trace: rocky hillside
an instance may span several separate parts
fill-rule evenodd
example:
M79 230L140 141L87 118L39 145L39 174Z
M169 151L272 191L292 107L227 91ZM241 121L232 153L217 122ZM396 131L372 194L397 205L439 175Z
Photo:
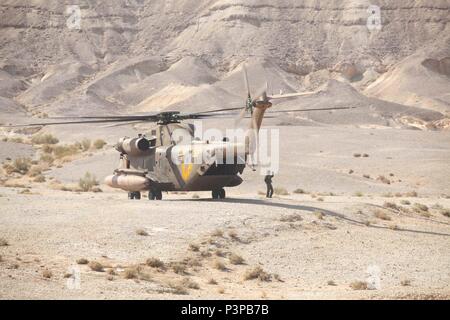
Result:
M170 108L194 110L241 103L244 92L242 86L241 63L247 61L251 74L252 86L259 87L268 80L272 91L292 91L330 88L329 79L353 86L359 95L412 107L412 114L417 116L416 108L438 111L424 114L426 119L442 120L450 109L450 24L450 3L446 0L367 1L363 0L324 1L314 0L153 0L73 1L68 5L56 0L3 0L0 7L0 111L10 114L16 110L39 116L47 114L78 114L160 110ZM408 112L402 112L402 116L411 116Z

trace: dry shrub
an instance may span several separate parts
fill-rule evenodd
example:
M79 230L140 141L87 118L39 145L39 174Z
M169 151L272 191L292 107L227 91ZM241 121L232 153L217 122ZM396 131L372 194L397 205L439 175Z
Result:
M315 211L314 213L316 217L320 220L323 220L324 218L324 214L320 211Z
M124 278L127 279L134 279L138 277L138 271L136 267L129 267L131 268L126 268L124 271Z
M98 272L103 272L104 270L104 268L102 264L96 261L92 261L88 263L88 267L89 266L91 270Z
M440 212L441 214L445 216L450 218L450 209L442 209Z
M384 202L383 207L397 211L401 210L400 209L395 203L391 202Z
M103 149L103 147L108 143L102 139L98 139L93 142L93 147L98 150Z
M200 288L200 286L196 282L189 278L184 278L181 282L181 284L185 287L190 289L199 290Z
M401 203L403 205L409 205L412 203L408 200L401 200L400 204Z
M244 258L237 254L233 253L231 255L230 253L229 259L230 263L234 265L240 265L244 264L245 261Z
M144 236L148 236L148 233L143 229L137 229L136 232L137 235Z
M161 269L165 269L165 265L164 262L157 258L156 258L153 257L146 260L146 265L153 268Z
M213 268L214 268L221 271L226 271L227 269L224 263L218 259L214 260L213 264Z
M84 258L81 258L76 261L78 263L76 264L85 265L89 263L89 262L88 260Z
M211 285L217 285L218 283L215 279L211 278L210 278L207 283Z
M359 153L355 153L354 152L353 157L357 158L361 158L359 157L363 156Z
M318 199L317 197L317 201L323 202L324 200L324 198L323 197L319 197Z
M0 238L0 247L8 246L9 244L7 240L3 238Z
M379 219L387 221L390 221L391 219L391 218L385 211L381 210L378 210L374 212L374 216Z
M414 206L414 211L419 212L417 213L428 212L429 210L428 206L427 206L423 204L417 203L415 203Z
M42 276L47 279L53 278L52 277L53 275L51 271L47 269L46 269L42 272Z
M42 171L43 171L43 167L39 165L34 165L29 169L28 174L31 177L35 177L39 175L41 175Z
M88 172L86 172L83 178L80 178L78 184L80 188L83 192L93 191L93 188L99 184L99 182L97 181L95 176Z
M236 231L232 230L231 229L228 233L228 236L233 240L238 241L241 239L238 236Z
M27 158L23 157L25 158L19 158L15 159L12 163L8 163L3 165L3 169L5 170L7 174L16 173L22 174L23 175L27 174L32 164L31 158Z
M53 145L58 143L59 141L58 139L51 134L39 134L37 135L36 135L31 138L31 142L32 144L43 145Z
M386 184L390 185L391 183L391 181L387 178L385 176L379 175L381 176L378 176L377 180L385 184Z
M368 285L367 282L363 281L355 281L351 283L350 286L353 290L366 290L368 289Z
M363 197L363 193L358 191L357 193L356 191L354 195L357 197Z
M188 293L188 291L181 282L170 282L167 284L173 294L180 295L187 295Z
M220 294L224 294L225 293L225 289L223 287L219 287L221 288L218 288L217 292Z
M261 281L270 281L272 277L259 266L258 266L251 269L249 269L245 272L244 276L244 280L251 280L258 279Z
M289 195L289 193L286 188L282 187L277 187L275 188L274 189L274 193L275 195L284 196Z
M83 139L79 145L81 149L81 150L86 151L88 151L90 149L91 145L91 140L87 139Z
M306 193L303 189L299 188L297 189L296 189L292 192L295 194L306 194Z
M333 280L329 280L327 283L327 285L332 286L336 286L337 285Z
M418 197L418 193L415 191L411 191L404 194L406 197Z
M171 264L171 267L174 273L182 275L186 274L187 266L185 264L178 262Z
M54 157L50 154L42 154L40 158L40 161L43 162L47 163L49 165L53 164L54 160Z
M403 279L405 280L401 280L400 284L402 285L400 286L410 286L411 284L411 280L407 279Z
M79 153L80 151L80 149L75 145L63 145L61 146L56 146L53 150L53 156L54 154L55 158L60 159L67 157L73 156Z
M198 252L200 250L200 246L196 244L191 243L190 245L189 243L189 250L194 252Z
M46 180L45 176L41 175L38 175L38 177L37 175L33 181L37 183L44 183Z

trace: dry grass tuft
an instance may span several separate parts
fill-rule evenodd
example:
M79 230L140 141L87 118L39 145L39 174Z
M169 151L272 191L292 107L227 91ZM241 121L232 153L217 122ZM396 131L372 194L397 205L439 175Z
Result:
M424 212L428 212L429 210L428 206L424 205L425 204L415 203L413 209L415 212L420 213Z
M362 197L365 195L363 193L358 191L357 193L356 191L354 195L357 197Z
M58 139L51 134L37 134L39 135L35 135L31 138L31 142L32 144L41 145L53 145L58 143L59 141Z
M407 197L418 197L418 193L415 191L412 191L408 192L404 194L406 198Z
M190 245L189 243L189 250L194 252L198 252L200 250L200 246L196 244L191 243Z
M185 264L178 262L171 264L171 267L174 273L182 275L186 274L187 268L187 266Z
M387 221L390 221L391 219L391 218L385 211L381 210L377 210L374 212L374 216L379 219Z
M89 263L89 262L88 260L84 258L81 258L76 261L78 263L76 264L85 265Z
M367 282L363 281L355 281L350 284L350 287L354 290L366 290L368 289L368 285Z
M207 283L211 285L217 285L218 283L215 279L211 278L210 278Z
M46 269L42 272L42 276L47 279L53 278L52 277L53 275L51 271L47 269Z
M33 181L37 183L42 183L46 182L46 180L45 176L41 175L38 175L38 177L37 175Z
M94 191L94 187L98 185L99 183L96 179L95 175L90 174L92 173L86 172L83 178L80 178L79 181L78 185L83 192Z
M32 165L32 161L30 158L22 157L23 158L19 158L15 159L12 163L7 163L3 165L3 169L5 170L7 174L18 173L23 175L27 174Z
M93 147L98 150L103 149L103 147L107 144L106 141L105 141L101 139L98 139L93 142Z
M161 269L165 269L165 263L159 259L157 258L153 258L153 257L146 260L146 265L153 268Z
M327 285L331 286L335 286L338 285L334 282L336 281L330 280L327 282Z
M450 218L450 209L442 209L441 208L440 213L445 216Z
M142 229L137 229L136 232L137 235L143 236L147 236L149 235L145 230L141 228Z
M317 219L322 220L324 219L324 214L320 211L315 211L314 213Z
M308 193L303 190L304 189L299 188L297 189L296 189L292 192L295 194L305 194Z
M245 272L244 276L244 280L251 280L258 279L261 281L270 281L271 279L271 275L266 272L259 266L258 266L251 269L249 269Z
M230 263L234 265L240 265L244 264L245 260L240 255L233 253L231 255L230 253L229 259Z
M124 270L124 274L123 274L125 279L135 279L137 278L139 273L136 267L129 267L131 268L127 268Z
M104 270L104 268L102 264L96 261L92 261L88 263L89 268L93 271L98 272L103 272Z
M385 184L386 184L390 185L391 183L391 181L387 178L385 176L379 175L381 176L378 176L377 180Z
M223 237L224 233L223 230L220 229L216 229L216 231L215 229L211 235L215 237Z
M199 290L200 288L199 284L192 280L193 279L188 278L184 278L181 282L181 284L185 287L190 289Z
M400 209L394 202L384 202L383 207L397 211L401 210Z
M412 203L408 200L402 200L399 202L403 205L409 205Z
M0 247L8 246L9 244L7 240L3 238L0 238Z
M217 259L215 260L214 260L213 264L213 268L214 268L221 271L226 271L227 269L224 263L221 261Z
M178 282L170 282L167 284L173 294L180 295L187 295L188 293L188 291L182 283Z
M402 279L400 283L401 285L402 286L410 286L411 284L411 280L407 279L403 279L403 281Z
M219 294L224 294L225 293L225 289L223 287L219 287L217 291Z

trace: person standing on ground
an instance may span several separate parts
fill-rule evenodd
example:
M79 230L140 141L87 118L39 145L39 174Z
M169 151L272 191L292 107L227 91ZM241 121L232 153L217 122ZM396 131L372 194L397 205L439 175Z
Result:
M274 190L273 189L272 183L272 179L274 176L274 174L268 171L266 176L265 177L264 181L265 181L267 187L267 191L266 196L268 198L272 198Z

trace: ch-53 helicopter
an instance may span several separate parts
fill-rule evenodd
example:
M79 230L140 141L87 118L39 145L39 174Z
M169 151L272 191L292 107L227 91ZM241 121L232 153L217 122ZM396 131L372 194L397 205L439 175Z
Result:
M162 192L171 191L212 191L212 199L223 199L227 196L224 188L238 186L243 182L242 175L256 149L257 137L267 110L272 107L273 100L310 95L317 92L310 92L274 95L267 95L267 87L253 99L252 97L245 65L243 69L247 95L245 106L238 108L228 108L209 111L185 114L176 111L162 112L158 114L103 116L69 117L64 119L74 119L70 121L35 123L17 126L38 126L84 124L135 124L143 122L157 123L149 135L139 135L133 138L127 137L121 138L115 147L120 154L120 164L113 174L105 178L105 183L112 188L118 188L128 192L128 199L141 199L141 192L148 192L149 200L162 200ZM225 138L220 141L202 141L194 137L194 125L183 122L187 120L203 120L238 115L238 119L251 118L250 124L244 133L242 140L238 142L230 141ZM331 108L292 110L279 110L271 113L319 111L326 110L351 109L350 108ZM179 137L189 137L181 142Z

